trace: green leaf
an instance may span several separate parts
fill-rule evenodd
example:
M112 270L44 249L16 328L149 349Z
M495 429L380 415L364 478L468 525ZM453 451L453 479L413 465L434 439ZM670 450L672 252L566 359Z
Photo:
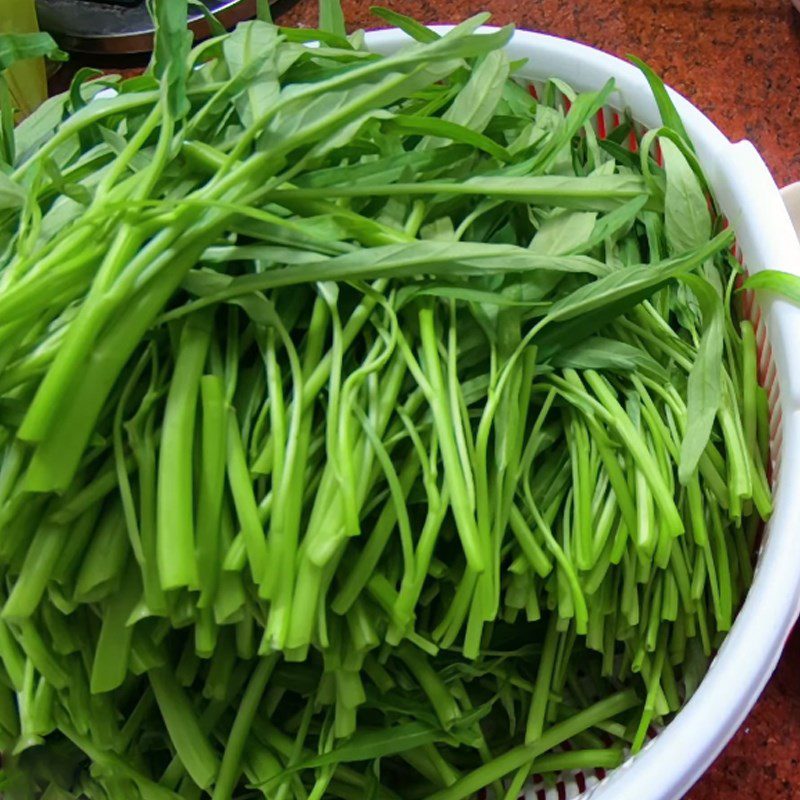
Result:
M791 273L768 269L760 271L748 277L745 282L743 288L758 291L771 292L796 304L800 305L800 276Z
M516 246L427 240L404 244L367 248L312 264L298 265L240 277L204 273L207 294L201 302L180 308L170 316L188 314L191 309L250 293L273 288L326 281L372 280L381 277L399 277L426 274L444 276L503 274L512 272L545 271L606 274L606 265L583 256L560 257L552 256L538 256ZM601 283L602 278L589 286L594 287ZM193 283L191 289L200 288Z
M687 390L687 426L681 446L679 465L679 479L684 486L690 480L709 441L714 421L721 402L722 392L721 388L724 336L724 311L721 299L715 288L707 280L695 275L684 275L680 280L693 291L701 310L704 329L697 352L697 356L689 374Z
M82 67L76 72L70 85L69 94L71 110L74 112L79 110L85 106L87 102L83 95L83 87L86 82L101 76L105 74L100 70L88 67Z
M512 158L505 148L486 136L464 125L448 120L446 116L442 118L405 115L396 115L384 125L385 128L394 129L404 133L417 134L438 137L434 140L426 140L430 142L441 141L446 139L458 143L467 144L492 156L500 161L507 162Z
M234 32L223 41L223 52L229 67L231 78L235 80L237 76L243 76L246 87L245 91L235 97L233 101L243 125L247 127L264 114L277 99L280 92L280 87L275 56L279 38L277 29L272 25L256 20L239 24Z
M500 112L518 124L534 119L537 103L526 87L522 86L514 80L509 80L504 83L502 101L499 107ZM515 63L511 64L513 75Z
M256 5L256 9L257 19L265 22L272 23L272 17L269 0L257 0Z
M644 182L638 175L621 175L579 177L543 176L528 177L492 175L470 178L460 181L431 181L419 183L401 183L382 186L333 186L323 190L297 189L281 190L279 194L288 197L304 198L359 197L405 195L481 196L553 207L597 211L610 211L633 199L638 199L647 194ZM647 205L657 207L656 198L648 198Z
M346 29L344 17L339 0L320 0L319 5L319 28L337 36L346 37Z
M66 92L48 99L28 117L17 126L15 135L18 160L32 154L47 141L51 139L65 117L70 97ZM75 132L88 125L85 118L103 119L103 112L97 117L98 111L104 108L110 108L107 103L118 100L117 107L122 106L123 110L131 105L129 97L94 100L90 108L84 108L79 114L70 118L70 122L78 117L79 123L74 127ZM84 85L84 93L91 98L105 87L100 82L92 82L88 86Z
M170 112L179 119L185 116L190 107L186 88L189 75L188 59L193 37L187 26L188 14L188 0L147 0L148 8L156 28L153 58L153 67L155 74L162 82Z
M470 154L470 148L460 145L454 145L429 152L405 152L383 158L356 163L312 170L301 175L295 182L299 187L323 187L327 186L360 184L379 185L395 182L408 173L421 178L427 178L453 167L457 162L462 161ZM394 121L388 120L384 125L391 125Z
M45 171L51 181L54 188L59 192L65 196L84 206L88 206L91 200L91 193L88 188L84 185L72 182L66 180L53 159L46 157L43 161Z
M212 37L225 36L227 32L225 27L219 20L215 14L211 12L207 4L199 0L188 0L189 6L198 10L202 15L209 28Z
M399 293L407 301L419 296L429 296L438 297L483 305L489 305L508 308L515 308L548 307L549 303L539 303L513 297L497 292L484 291L466 286L461 287L448 285L441 286L431 285L426 285L419 287L409 287L408 291ZM403 304L398 300L399 305Z
M289 151L307 143L316 141L338 131L347 123L358 119L364 114L388 105L444 78L459 67L458 60L433 61L425 66L414 66L407 74L400 70L352 86L315 92L311 96L306 92L286 92L282 97L281 107L270 123L263 137L264 146Z
M676 145L668 138L661 138L660 142L662 150L666 175L665 208L665 234L670 255L679 255L702 246L711 236L712 221L704 191L687 160Z
M213 782L219 770L219 759L203 733L188 696L175 677L173 670L167 667L161 667L149 671L150 682L163 719L179 759L194 782L201 788L208 788Z
M473 70L466 84L444 114L443 119L480 132L484 130L492 118L503 95L503 88L509 76L509 59L503 50L495 50L488 53Z
M728 230L719 234L700 248L691 253L656 264L636 266L621 269L604 276L592 283L580 287L570 294L554 303L546 319L551 320L567 320L598 309L629 297L638 295L642 290L652 290L678 275L689 271L703 264L705 260L726 247L733 241L733 232Z
M693 149L691 141L680 116L663 82L650 66L636 56L628 55L628 59L641 70L651 88L660 113L664 126L671 129L681 136L688 146Z
M365 730L356 734L346 743L330 752L308 759L293 767L291 771L318 768L333 764L342 764L375 760L392 753L401 753L433 742L447 740L449 736L441 730L419 722L412 722L377 730Z
M203 261L212 264L233 261L261 261L269 263L278 263L283 265L316 263L320 261L320 254L316 252L273 245L233 245L229 246L217 246L207 249L203 255Z
M417 41L423 43L429 43L441 38L436 32L418 22L412 18L387 8L379 6L373 6L369 9L372 13L392 26L400 29Z
M5 77L0 73L0 163L4 162L10 167L14 165L16 157L14 126L14 110L12 96Z
M26 193L24 189L4 173L0 170L0 209L15 209L20 208L24 205L26 198Z
M591 233L584 241L576 243L572 248L568 250L566 254L576 254L589 251L607 240L619 235L627 229L644 209L647 203L647 196L631 199L619 207L605 214L598 219Z
M580 212L560 211L546 218L542 223L530 246L531 252L544 255L563 255L574 252L588 249L585 245L590 239L594 230L597 217L597 212Z
M539 152L534 156L532 171L536 174L548 172L564 159L569 164L569 148L573 139L594 117L599 110L603 108L615 87L613 80L609 80L602 89L596 92L584 93L577 96L566 116L558 125Z
M536 337L535 342L546 353L550 354L554 351L578 343L653 294L677 276L688 273L702 265L708 258L730 246L734 239L732 230L726 230L717 235L703 247L691 253L659 263L623 268L599 278L593 282L582 286L553 303L549 314L538 324L538 328L549 327Z
M284 36L288 42L301 43L315 43L320 42L331 47L346 50L353 50L352 46L347 39L329 32L317 29L281 27L279 29L282 36Z
M625 373L639 371L658 381L666 382L669 378L665 369L645 350L620 341L599 336L595 336L587 339L576 346L559 351L552 360L553 366L564 368L606 370Z
M68 58L67 54L60 50L56 43L49 34L42 32L19 34L12 33L0 34L0 71L6 70L14 64L18 62L36 58L45 57L58 61L66 61Z

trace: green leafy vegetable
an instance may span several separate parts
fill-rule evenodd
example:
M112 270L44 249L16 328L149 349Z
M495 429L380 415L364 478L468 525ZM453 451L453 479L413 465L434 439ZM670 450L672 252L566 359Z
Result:
M187 59L192 40L192 34L187 28L188 0L148 0L148 7L151 15L157 26L158 34L155 39L153 65L155 76L160 79L166 93L169 112L178 118L182 117L188 112L189 106L185 90L188 68Z
M17 62L44 57L56 60L66 60L66 56L58 47L50 35L43 32L37 33L5 33L0 36L0 71L8 69Z
M688 146L692 148L692 144L679 113L667 91L661 78L642 60L634 56L627 56L642 72L649 84L660 113L663 125L673 131L685 141Z
M489 16L471 17L442 36L391 10L377 14L409 35L408 44L385 58L365 50L361 34L348 35L338 2L321 3L319 31L275 27L263 2L258 18L191 48L184 2L150 1L158 34L152 67L128 80L79 71L70 90L13 130L4 94L0 214L0 748L8 797L115 799L466 800L487 787L499 798L516 799L532 774L615 767L692 694L731 624L752 576L751 554L758 522L770 514L767 413L753 329L738 316L731 242L679 118L660 81L644 66L666 126L639 139L629 118L600 142L594 122L615 88L579 94L555 76L533 100L505 51L512 28L478 32ZM748 286L784 289L789 276L760 272ZM665 158L660 168L649 150L657 139Z
M747 277L743 288L769 292L786 298L795 303L800 303L800 278L793 274L777 270L763 270Z

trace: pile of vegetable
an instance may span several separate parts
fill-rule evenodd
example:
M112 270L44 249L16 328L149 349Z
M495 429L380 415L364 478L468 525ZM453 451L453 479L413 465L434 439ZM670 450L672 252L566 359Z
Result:
M754 538L770 510L766 397L758 385L753 329L739 317L731 233L715 209L691 143L659 79L643 63L665 125L644 135L627 116L597 120L615 88L578 94L556 78L531 90L503 49L513 29L476 33L488 16L473 17L443 36L385 9L379 15L417 40L387 58L369 53L361 33L346 36L339 7L323 3L320 30L294 30L256 19L193 47L185 25L186 2L153 3L159 30L152 68L132 80L78 75L69 94L51 99L15 130L1 125L0 206L0 735L5 798L202 798L459 800L490 786L496 798L515 799L530 775L616 766L693 693L749 585Z

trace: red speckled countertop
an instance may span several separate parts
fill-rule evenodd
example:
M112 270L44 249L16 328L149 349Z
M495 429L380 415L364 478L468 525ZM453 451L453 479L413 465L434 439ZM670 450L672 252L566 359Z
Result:
M749 138L760 151L780 186L800 179L800 15L788 0L535 0L459 0L393 0L392 7L427 23L459 21L479 11L492 11L494 24L516 23L520 27L573 39L618 55L635 54L647 60L667 82L699 107L733 140ZM800 800L800 629L790 641L777 670L760 700L734 739L684 800ZM281 25L314 26L318 0L300 0L294 5L275 8ZM343 0L345 15L352 27L379 27L369 13L369 0ZM62 88L65 75L55 79L53 88Z

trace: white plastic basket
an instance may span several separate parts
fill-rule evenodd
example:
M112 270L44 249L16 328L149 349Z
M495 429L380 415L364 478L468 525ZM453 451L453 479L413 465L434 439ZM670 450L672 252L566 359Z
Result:
M746 297L745 307L756 327L760 357L759 367L762 384L769 390L771 431L772 478L776 507L763 537L753 584L733 626L696 693L673 721L637 755L611 774L567 776L554 790L536 784L527 790L526 800L675 800L691 787L742 723L775 668L785 642L800 611L800 309L778 299ZM769 267L800 274L800 245L773 179L754 147L747 141L732 143L709 119L676 92L671 93L711 184L717 204L736 234L736 253L751 274ZM605 118L626 109L643 129L661 126L658 110L645 79L634 66L588 46L541 34L517 30L507 48L512 59L528 58L528 63L517 75L533 84L557 76L579 91L595 91L613 77L618 90L612 97ZM390 54L409 41L404 33L394 29L368 32L367 47L378 53ZM442 34L451 26L433 26Z

